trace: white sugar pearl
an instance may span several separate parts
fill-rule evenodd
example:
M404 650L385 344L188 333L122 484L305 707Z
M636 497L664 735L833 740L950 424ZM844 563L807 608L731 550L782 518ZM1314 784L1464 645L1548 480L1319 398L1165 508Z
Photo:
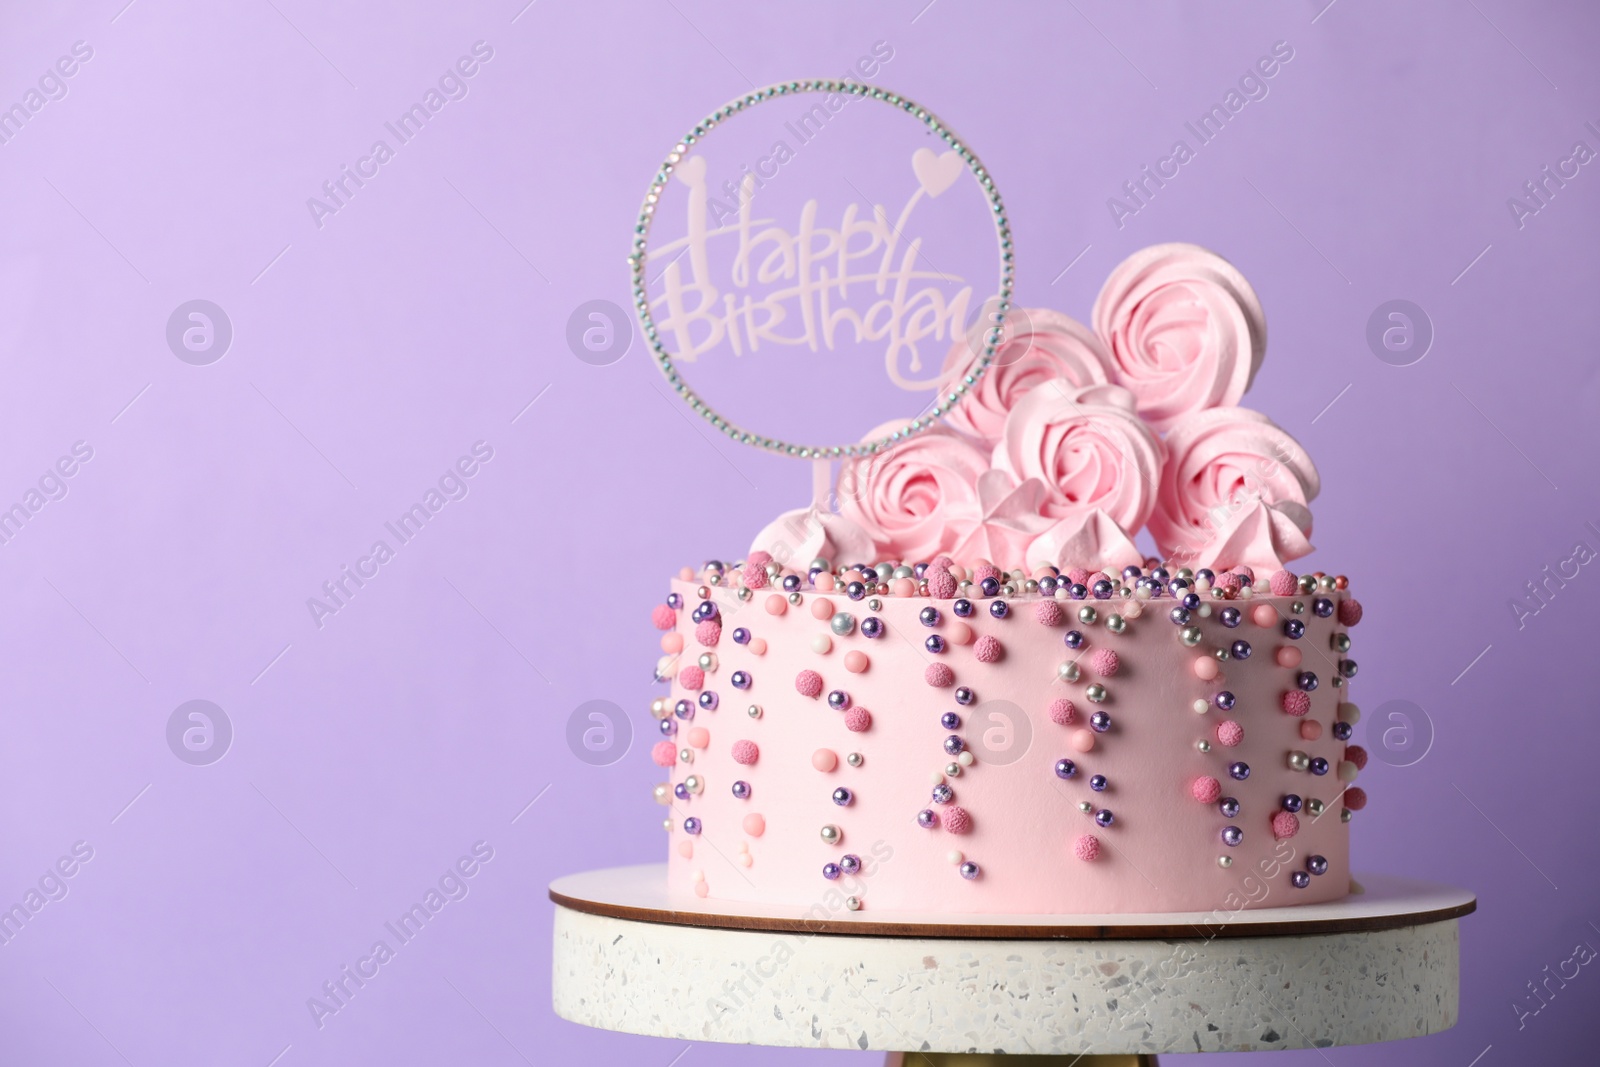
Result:
M815 634L811 640L811 648L814 653L821 655L827 654L832 648L832 640L830 636L826 634Z
M971 752L964 750L958 756L958 762L963 766L971 766L975 759Z
M1341 781L1347 783L1351 783L1355 781L1359 773L1359 769L1356 763L1346 760L1338 763L1338 775Z
M930 776L931 783L935 785L942 784L945 780L945 776L942 771L936 770Z
M1345 702L1338 706L1337 716L1339 721L1347 724L1354 725L1360 721L1360 709L1355 703Z
M1203 699L1196 699L1192 705L1192 710L1198 714L1203 714L1207 712L1209 705L1207 701Z
M946 857L948 862L953 865L958 865L964 861L964 854L958 850L952 850L948 852Z

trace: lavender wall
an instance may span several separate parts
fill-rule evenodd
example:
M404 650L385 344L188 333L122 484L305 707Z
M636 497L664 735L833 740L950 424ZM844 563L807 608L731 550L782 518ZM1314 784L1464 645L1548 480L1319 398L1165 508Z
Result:
M1507 203L1581 141L1600 150L1599 12L1579 3L1456 2L1127 5L809 4L788 14L741 3L365 5L104 2L0 9L0 105L46 89L0 145L0 504L41 505L0 549L0 663L7 735L0 749L0 904L44 884L52 896L0 949L5 1063L299 1065L390 1062L867 1063L872 1057L695 1046L587 1031L550 1013L548 880L567 871L657 858L663 847L645 742L655 641L645 611L678 564L741 551L754 529L808 491L801 466L711 443L667 404L639 346L607 367L579 360L566 342L568 317L587 300L626 301L622 255L642 188L666 144L693 118L752 83L844 70L880 41L894 49L878 80L935 105L999 175L1019 238L1020 301L1085 315L1101 277L1130 250L1164 240L1196 240L1232 258L1256 284L1272 321L1271 351L1250 399L1301 439L1322 467L1314 564L1354 575L1369 618L1355 635L1369 725L1390 700L1414 704L1410 733L1369 731L1371 808L1355 825L1358 866L1471 885L1481 911L1463 923L1463 1023L1411 1044L1282 1055L1281 1062L1346 1064L1574 1062L1591 1057L1600 976L1587 966L1540 1005L1526 986L1600 938L1594 804L1593 611L1600 578L1574 543L1600 551L1597 168L1590 163L1519 220ZM1146 205L1115 223L1106 203L1280 40L1294 59ZM306 1003L479 841L459 896L320 1029ZM479 40L466 87L335 213L316 219L306 203ZM590 699L626 707L638 736L620 762L588 766L565 743L568 715ZM1424 359L1368 347L1368 317L1394 298L1420 305L1435 335ZM384 538L396 551L338 612L314 621L306 602ZM473 473L420 534L403 544L384 529L463 458ZM192 299L213 301L231 325L230 341L168 344L168 319ZM215 734L182 740L191 700L211 701ZM1530 581L1549 590L1516 614Z

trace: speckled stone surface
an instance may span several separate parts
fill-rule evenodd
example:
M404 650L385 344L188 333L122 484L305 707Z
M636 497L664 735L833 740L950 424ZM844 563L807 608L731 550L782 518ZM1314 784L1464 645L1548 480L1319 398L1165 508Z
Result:
M599 1028L688 1040L823 1048L1060 1054L1277 1050L1384 1041L1430 1034L1452 1026L1457 1020L1459 945L1456 920L1375 932L1201 940L999 941L807 935L698 928L609 918L555 907L553 1003L560 1017Z

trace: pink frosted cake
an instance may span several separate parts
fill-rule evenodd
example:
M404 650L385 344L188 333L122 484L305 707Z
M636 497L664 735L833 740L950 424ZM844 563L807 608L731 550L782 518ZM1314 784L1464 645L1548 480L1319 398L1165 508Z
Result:
M1237 406L1265 353L1265 322L1251 287L1220 257L1190 245L1162 245L1136 253L1111 273L1086 327L1054 311L1013 311L988 373L963 375L965 344L951 350L947 394L962 401L940 425L842 465L833 493L772 523L742 561L682 570L653 614L664 652L656 673L671 689L651 706L663 733L651 755L671 776L655 790L667 810L670 890L689 899L871 912L1126 913L1271 907L1336 899L1350 892L1348 821L1367 799L1354 783L1367 755L1349 742L1358 711L1347 699L1349 635L1362 614L1342 575L1292 572L1287 563L1308 553L1317 472L1296 441L1264 416ZM1133 543L1143 530L1156 546L1151 556Z

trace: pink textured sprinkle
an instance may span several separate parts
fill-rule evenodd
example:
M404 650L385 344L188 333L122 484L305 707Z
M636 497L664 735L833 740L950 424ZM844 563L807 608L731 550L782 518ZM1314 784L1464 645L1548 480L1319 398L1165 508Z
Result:
M948 570L931 568L926 572L929 595L937 599L952 599L958 590L958 582Z
M652 611L652 622L657 629L665 631L673 629L676 624L676 612L663 603L655 605Z
M1299 830L1299 821L1296 815L1287 811L1278 811L1271 820L1271 826L1274 837L1280 841L1295 836Z
M1002 658L1003 650L999 641L991 635L982 635L977 638L972 646L975 657L982 663L992 663L997 662Z
M769 580L764 566L752 561L746 564L741 572L746 586L753 590L758 590L768 586Z
M679 670L678 677L679 685L688 690L698 690L702 688L704 683L704 672L699 666L690 664L683 667Z
M1234 573L1238 575L1244 580L1253 583L1255 578L1253 569L1245 565L1241 565L1234 568Z
M853 732L864 732L870 729L872 719L869 711L865 708L858 705L853 707L845 713L844 722L847 729Z
M1219 744L1228 747L1235 747L1243 741L1244 733L1242 725L1232 720L1226 720L1217 724L1215 733Z
M1365 749L1358 745L1350 745L1345 748L1344 759L1355 764L1358 770L1364 770L1368 764L1369 756Z
M1269 590L1273 596L1288 596L1293 594L1297 587L1297 576L1286 570L1280 569L1273 574L1269 580Z
M823 621L830 620L834 613L833 603L827 597L820 597L812 601L811 608L811 613L815 619Z
M1090 573L1087 569L1080 567L1068 567L1065 573L1070 582L1074 584L1087 584Z
M722 629L720 623L715 620L708 619L698 624L695 631L696 640L703 646L710 647L716 646L720 640Z
M1194 662L1193 669L1196 676L1202 680L1210 681L1217 678L1221 669L1213 656L1200 656Z
M796 689L801 695L813 698L820 696L823 688L823 679L817 672L808 669L800 671L796 677Z
M1302 654L1299 648L1290 645L1286 645L1279 648L1274 656L1279 666L1289 669L1297 668L1302 661Z
M752 765L756 763L759 757L759 750L757 744L748 740L738 740L732 747L732 756L734 761L742 765Z
M925 670L924 677L927 684L934 687L941 688L950 686L954 680L954 672L948 665L940 662L936 662L928 665Z
M993 578L998 582L1003 582L1005 576L1000 569L989 563L983 563L974 568L972 580L975 584L980 584L986 578Z
M1221 797L1221 786L1219 780L1210 776L1202 776L1194 779L1191 786L1191 791L1194 798L1201 803L1206 804L1214 803Z
M1310 696L1301 690L1289 690L1284 692L1281 700L1282 710L1292 716L1304 716L1310 709Z
M750 552L747 563L763 567L773 559L770 553L763 550L757 550Z
M1352 597L1340 601L1337 610L1337 616L1339 623L1347 627L1353 627L1361 621L1363 613L1362 605Z
M1319 739L1323 731L1322 725L1317 721L1310 719L1305 719L1300 722L1299 732L1303 740L1313 741Z
M1354 811L1363 810L1367 803L1367 795L1362 788L1353 786L1346 789L1343 796L1344 807Z
M1075 855L1080 861L1091 862L1098 860L1101 854L1101 847L1098 838L1091 834L1085 834L1078 837L1073 846Z
M844 665L847 671L858 674L866 672L870 665L870 659L865 653L858 650L852 650L844 656Z
M766 611L773 616L780 616L786 613L788 606L786 598L781 595L775 593L768 596L764 602Z
M1229 573L1218 576L1213 586L1223 590L1230 598L1238 592L1242 586L1242 581L1236 574Z
M1063 621L1064 614L1059 604L1052 600L1041 600L1035 607L1035 617L1040 624L1052 627L1060 625Z
M946 554L941 554L934 559L930 564L930 568L937 568L947 570L954 566L955 562L952 557Z
M1109 575L1102 571L1096 571L1090 575L1085 584L1092 589L1094 585L1103 580L1108 581L1112 581Z
M658 742L652 747L651 756L654 763L663 767L671 767L675 764L677 757L677 749L671 741L664 740Z
M1099 647L1092 650L1088 657L1088 665L1093 672L1102 677L1110 677L1116 675L1120 668L1120 660L1118 654L1110 648Z
M1057 698L1050 703L1049 710L1049 716L1054 723L1064 726L1069 725L1075 721L1076 715L1076 708L1072 701L1064 698Z
M962 807L957 806L946 809L941 820L945 830L953 834L962 834L968 832L971 828L973 820L969 813Z

